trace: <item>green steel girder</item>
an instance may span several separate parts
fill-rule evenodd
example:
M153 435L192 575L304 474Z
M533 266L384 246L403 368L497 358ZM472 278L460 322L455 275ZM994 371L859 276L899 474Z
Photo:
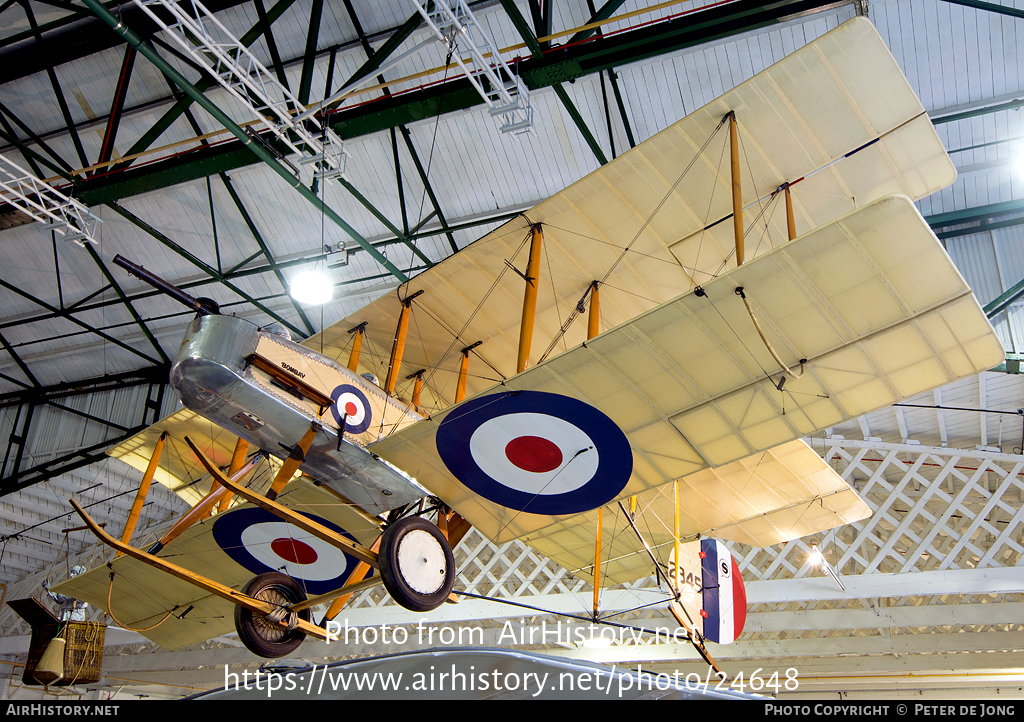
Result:
M831 6L830 2L806 0L784 0L772 3L740 1L608 37L595 38L574 46L557 48L538 58L526 58L518 65L524 79L533 90L555 84L549 81L554 67L579 69L580 77L781 22L792 16ZM119 173L109 173L87 181L75 194L86 204L95 205L254 164L257 160L237 142L229 142L200 149ZM466 79L458 78L446 82L329 114L331 126L343 138L354 138L479 105L483 101Z
M183 113L186 113L194 101L192 97L186 95L175 102L173 106L164 113L151 128L138 139L123 155L130 156L146 151ZM260 16L260 21L242 36L238 41L247 48L254 43L272 23L277 20L296 0L278 0L270 11ZM195 86L200 92L204 92L214 85L215 81L211 78L203 77L198 80ZM129 161L124 164L116 164L109 170L120 170L133 162Z
M1016 110L1024 106L1024 100L1015 100L1007 102L983 107L936 117L931 119L932 125L937 125L961 120L988 114L1005 110Z
M398 197L402 218L402 227L404 235L408 235L410 231L405 196L403 179L397 142L397 135L395 129L393 128L389 131L393 155Z
M1018 18L1024 18L1024 10L988 2L984 2L977 0L944 0L945 2L987 11L999 14L1002 14Z
M448 228L447 220L440 208L439 202L428 179L428 175L421 162L412 140L410 130L404 125L398 126L406 145L425 191L448 239L451 248L453 253L457 252L458 248L453 235Z
M20 422L21 433L12 435L3 464L5 475L0 481L0 497L32 485L102 460L110 446L133 436L157 420L167 387L168 368L164 366L153 366L128 373L7 394L0 397L0 408L17 407L15 426ZM54 403L54 399L80 394L115 390L140 385L149 385L148 398L142 413L142 423L130 428L93 417L89 418L119 432L116 436L110 437L98 443L49 460L27 469L20 469L30 432L35 409L43 405L53 405L63 412L82 414ZM12 448L17 447L13 464L7 466ZM22 409L28 409L23 416Z
M260 251L252 257L262 254L270 264L274 264L275 261L261 234L255 224L230 180L226 174L220 174L221 181L228 191L237 209L241 214L245 223L259 246ZM306 328L309 335L313 335L315 330L301 305L292 298L292 304ZM274 272L283 289L287 292L287 284L281 271L276 269ZM221 273L222 277L226 275Z
M556 83L552 86L558 98L578 129L598 161L602 165L607 164L608 160L598 142L561 84Z
M434 265L433 261L422 252L408 237L408 224L405 220L406 212L401 184L401 178L396 149L395 162L398 179L400 200L402 207L401 211L403 216L403 230L399 230L389 219L374 206L348 181L343 176L337 179L355 199L368 210L391 232L398 238L419 258L426 263L428 267ZM367 64L372 62L378 66L384 59L376 60L381 51L375 54L368 39L365 34L350 0L344 0L345 7L351 21L357 33L359 40L368 56ZM410 141L409 150L418 166L418 159ZM390 89L384 88L384 95L390 95ZM392 141L394 145L394 129L391 129ZM425 175L422 182L429 188ZM384 82L383 76L378 75L378 81ZM391 44L392 49L398 45ZM415 13L417 20L419 15ZM452 244L454 249L454 240Z
M126 209L114 203L107 205L124 218L156 240L194 265L215 280L221 283L230 290L283 325L300 338L304 332L247 294L227 279L218 271L193 255L162 233Z
M559 81L550 82L550 74L545 82L553 88L557 96L593 152L601 165L607 164L607 160L602 150L588 127ZM516 6L513 0L501 0L502 5L517 31L526 43L534 59L539 60L544 58L544 50L532 33L528 25ZM521 73L525 82L532 88L541 78L537 72L524 69ZM583 68L576 63L574 67ZM563 63L558 66L563 67L567 64ZM540 22L544 22L544 18L540 18Z
M614 70L609 69L608 73L619 112L620 118L624 126L628 141L630 144L630 148L634 148L637 144L628 118L620 89L618 83L618 77Z
M1006 373L1016 375L1022 373L1022 365L1024 365L1024 355L1011 353L1006 353L1006 357L1003 363L989 370L993 372Z
M324 0L313 0L310 12L307 37L299 88L297 95L299 102L304 106L308 105L316 56L316 51L324 2Z
M0 343L12 358L21 370L23 374L27 377L33 387L40 388L41 386L39 382L25 363L20 357L4 336L0 333Z
M288 84L284 68L271 26L271 22L264 5L263 0L254 0L254 4L256 8L262 32L270 57L272 66L276 74L279 83L283 86L287 88Z
M1022 279L983 308L983 310L990 320L1014 303L1024 297L1024 279Z
M1024 212L1024 200L1013 200L955 211L930 215L925 217L926 222L935 230L939 230L945 227L979 221L984 221L990 218L1008 214ZM957 231L956 235L963 235L965 231Z
M72 312L81 312L121 305L125 302L119 298L90 302L95 298L111 288L109 284L62 310L55 310L48 313L23 317L16 320L0 322L0 332L6 329L61 318ZM185 291L201 288L210 284L273 272L310 263L309 259L305 258L288 261L278 261L265 265L249 268L241 267L263 254L259 251L238 266L218 276L197 281L178 283L178 287ZM407 237L411 239L425 238L443 234L449 231L458 231L509 220L516 217L519 213L510 213L455 225L450 227L420 232L414 229ZM337 285L352 285L381 280L391 276L385 273L350 279L343 281ZM160 295L157 290L143 290L127 297L126 301L130 303ZM398 237L375 242L374 246L383 247L404 242ZM407 269L407 273L425 271L426 265ZM252 299L258 302L267 301L267 297ZM231 303L224 303L221 308L229 308ZM276 298L283 294L268 298Z
M13 384L16 386L23 388L32 388L31 385L19 380L12 377L6 374L0 373L0 378Z
M991 230L1024 224L1024 217L1017 217L992 222L991 218L1024 212L1024 200L1015 200L944 213L924 217L939 239L960 236L984 230ZM984 306L983 310L990 319L1007 309L1011 305L1024 297L1024 278ZM967 224L977 222L977 226L948 231L941 230L950 226Z
M48 154L52 160L52 162L37 154L38 160L65 177L65 180L70 180L70 174L74 169L41 138L36 135L27 125L6 106L0 101L0 117L7 116L27 135L28 139L34 143ZM17 147L27 156L24 145L20 142L6 121L2 124L8 129L7 133L0 132L0 136ZM34 161L29 162L35 167ZM46 174L40 174L41 178Z
M70 310L57 308L0 278L0 286L12 292L49 311L56 317L62 318L90 332L94 333L109 342L139 357L152 364L161 363L137 349L97 329L74 317Z
M400 230L377 208L348 181L339 176L338 182L365 208L385 226L402 243L416 256L429 267L435 263L415 245L405 232Z
M608 0L601 8L595 12L592 9L592 17L583 25L589 25L609 18L624 4L625 0ZM591 28L591 29L580 31L571 37L566 44L570 45L584 41L593 35L599 32L599 28Z
M418 12L414 12L404 24L391 33L389 39L375 52L369 58L341 87L346 87L370 75L379 68L422 23L422 19ZM325 97L331 96L329 83Z
M86 243L85 247L90 256L133 318L153 347L162 361L169 364L170 360L159 343L146 324L110 273L92 244Z
M9 140L16 140L16 133L9 123L5 114L0 111L0 125L3 129L0 133L0 137ZM33 173L40 178L46 177L46 174L42 173L33 156L29 154L23 154L29 165Z
M250 152L289 184L300 195L329 218L363 248L380 264L402 282L408 281L408 277L369 244L360 234L314 193L301 184L271 153L255 142L228 116L174 69L96 0L85 0L86 4L113 29L117 32L130 44L135 47L166 76L171 79L187 94L213 116L215 120L232 133Z
M83 145L75 127L62 89L53 66L47 66L45 70L55 97L79 158L83 167L88 166L89 162L85 154ZM42 43L42 37L29 3L24 1L23 6L31 27L36 33L36 43Z

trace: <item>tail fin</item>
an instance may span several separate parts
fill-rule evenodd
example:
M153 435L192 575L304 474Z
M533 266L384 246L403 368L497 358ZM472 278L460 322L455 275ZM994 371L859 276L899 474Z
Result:
M704 620L704 637L713 642L721 644L729 644L736 640L743 630L746 616L746 593L744 583L736 562L722 542L714 539L701 540L703 616Z
M744 583L737 564L723 542L713 539L705 539L680 545L680 602L692 625L705 639L720 644L729 644L736 640L742 632L746 616L746 593ZM670 556L669 565L670 574L674 573L673 560Z

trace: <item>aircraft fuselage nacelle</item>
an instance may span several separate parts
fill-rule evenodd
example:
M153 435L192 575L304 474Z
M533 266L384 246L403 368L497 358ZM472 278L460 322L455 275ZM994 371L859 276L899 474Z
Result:
M418 500L427 494L411 478L366 450L363 445L376 440L380 435L422 418L408 407L385 395L381 389L335 361L236 317L220 315L198 315L189 326L170 371L170 382L185 407L252 444L282 459L315 422L322 425L300 468L315 479L327 484L366 510L375 514Z

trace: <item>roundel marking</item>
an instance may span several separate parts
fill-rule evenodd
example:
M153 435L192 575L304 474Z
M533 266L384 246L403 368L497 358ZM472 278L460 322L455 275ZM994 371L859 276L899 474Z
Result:
M261 509L248 507L216 516L213 528L213 539L230 558L255 575L271 571L283 572L301 582L308 594L321 594L342 587L358 561L329 544ZM311 519L355 541L353 537L335 524L314 515L306 515Z
M601 506L616 497L626 485L632 472L632 452L626 436L611 419L595 408L575 398L545 392L521 391L489 395L467 402L448 415L437 428L436 445L440 457L450 472L468 488L487 499L508 508L531 513L557 515L577 513Z
M372 408L368 399L362 390L351 384L342 384L335 388L331 395L334 402L331 408L331 413L335 420L340 426L344 417L346 433L359 434L365 432L370 426L373 420Z

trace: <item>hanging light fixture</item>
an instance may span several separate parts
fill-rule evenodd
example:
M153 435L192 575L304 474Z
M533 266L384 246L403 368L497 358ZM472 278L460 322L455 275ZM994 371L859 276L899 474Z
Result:
M811 550L807 560L810 565L820 568L825 574L833 579L839 586L842 591L846 593L846 589L841 580L838 574L827 561L819 548L817 540L812 540L811 545Z
M292 279L289 293L295 300L307 305L322 305L333 299L334 285L330 278L323 271L314 269L301 272Z
M326 207L321 196L321 215L320 256L313 268L301 271L292 279L289 290L290 296L301 304L313 306L321 306L332 300L334 293L334 284L327 272L327 255L332 251L326 240L325 213ZM324 188L320 187L319 181L323 179L324 170L321 166L314 174L315 192L324 192ZM327 123L323 127L323 143L327 142Z

